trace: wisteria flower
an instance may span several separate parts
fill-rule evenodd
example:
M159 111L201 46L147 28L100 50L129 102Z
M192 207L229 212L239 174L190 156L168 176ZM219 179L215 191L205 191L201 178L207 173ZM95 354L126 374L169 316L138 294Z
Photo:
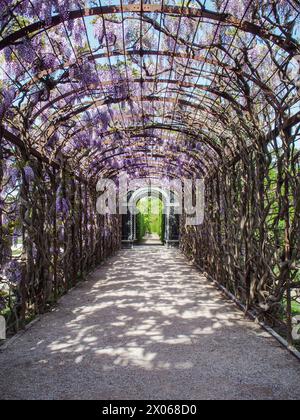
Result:
M25 179L28 183L32 181L33 179L34 181L35 175L33 169L29 166L25 166L23 170L24 172Z

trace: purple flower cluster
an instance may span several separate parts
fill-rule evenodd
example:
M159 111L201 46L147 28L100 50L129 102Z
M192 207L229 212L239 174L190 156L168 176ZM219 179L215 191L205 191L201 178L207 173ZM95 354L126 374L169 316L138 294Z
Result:
M59 141L59 137L57 133L54 133L49 139L46 145L47 150L48 149L51 149L55 147L55 146L58 142Z
M57 57L53 54L51 53L47 53L42 57L41 64L44 69L50 69L55 68L58 62L58 61Z
M22 270L21 265L18 261L14 260L12 260L4 267L3 274L6 279L9 283L13 285L17 285L21 282L22 278Z
M10 167L8 172L9 180L9 185L14 188L15 187L17 183L20 178L20 172L18 168L14 167Z
M7 9L8 11L11 5L12 5L15 0L4 0L6 1L1 0L0 5L0 15L6 11Z
M246 19L250 17L252 11L252 7L251 6L252 0L230 0L227 2L227 6L226 11L232 14L237 17L242 18L246 18Z
M86 87L86 85L99 83L99 78L95 68L91 63L87 62L83 63L76 66L71 67L69 71L69 75L71 79L75 79L82 83L83 87Z
M108 128L110 123L110 118L109 114L105 111L103 111L102 113L101 111L99 118L102 125L102 129L103 131L107 131Z
M102 45L104 37L104 32L103 23L101 18L97 19L93 26L94 30L94 36L98 41L100 45Z
M67 216L69 212L69 204L67 199L59 196L56 200L56 210L58 214L65 216Z
M74 139L74 145L76 149L86 148L90 147L91 143L91 138L88 133L86 133L85 132L77 135Z
M1 102L0 103L0 119L3 118L11 106L14 100L15 96L15 90L12 86L11 88L5 89L1 91L0 98Z
M23 167L25 168L23 169L26 182L29 183L34 180L35 176L33 170L30 166L26 165L28 166Z
M57 7L59 14L61 14L63 19L66 20L68 20L69 16L70 6L70 0L64 0L61 2L56 1L55 3L57 3Z
M26 40L19 44L17 48L18 55L21 61L25 61L24 62L29 64L33 63L36 57L36 51L34 50L32 45L30 41Z

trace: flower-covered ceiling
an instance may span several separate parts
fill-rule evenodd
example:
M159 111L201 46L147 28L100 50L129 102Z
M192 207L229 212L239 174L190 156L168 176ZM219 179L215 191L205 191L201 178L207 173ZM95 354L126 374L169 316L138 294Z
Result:
M33 0L0 0L0 117L4 135L13 137L27 149L54 162L63 157L77 173L89 179L95 179L100 174L113 177L122 169L137 177L154 175L162 177L205 176L222 163L230 161L258 141L266 141L280 122L288 126L299 122L298 72L300 2L296 0L202 0L183 1Z

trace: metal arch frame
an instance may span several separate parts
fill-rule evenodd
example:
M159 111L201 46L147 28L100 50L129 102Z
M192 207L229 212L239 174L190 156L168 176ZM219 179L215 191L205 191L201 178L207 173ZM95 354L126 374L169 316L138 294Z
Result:
M52 17L52 21L49 26L43 21L38 21L8 35L0 41L0 50L26 36L36 33L41 30L53 28L61 23L79 18L100 15L132 13L144 14L151 13L159 13L172 16L179 16L195 18L201 18L206 19L237 28L243 32L250 33L261 38L272 42L290 54L296 55L298 48L297 43L283 38L273 33L268 32L263 28L253 23L246 21L242 21L234 17L228 13L220 13L201 8L202 9L185 7L160 5L158 4L139 4L137 5L117 5L89 8L84 8L70 11L67 18L59 14Z
M6 140L19 147L23 150L27 150L27 147L21 139L20 139L14 134L10 132L6 129L0 125L1 130L1 134ZM45 156L41 154L35 149L30 148L29 152L34 156L40 160L53 167L59 170L60 166L59 163L54 160L51 160ZM155 169L154 175L159 174L166 175L165 171L157 171L157 166L150 166L149 168ZM102 172L107 173L110 171L103 167L95 174L90 176L95 176ZM87 185L88 180L81 176L76 176L77 179ZM178 178L178 174L171 172L167 174L171 177ZM110 169L111 174L118 174L119 170ZM133 167L129 168L133 170Z
M83 167L85 166L89 166L90 159L96 160L98 164L97 166L100 165L108 160L115 158L117 156L127 155L131 154L135 151L143 151L140 149L147 148L147 143L142 146L135 146L135 148L132 147L131 152L127 151L123 150L124 151L118 153L114 153L118 149L123 149L118 146L110 148L106 150L100 150L92 154L92 156L88 155L84 156L77 160L81 163ZM188 157L186 160L190 159L199 164L194 167L201 172L203 168L208 171L206 161L199 158L199 153L194 152L185 150L181 148L178 152ZM171 151L168 153L174 157L178 156L175 152ZM204 154L208 161L213 161L213 158ZM160 157L162 152L158 151L155 156ZM106 153L112 153L110 156L106 156L105 157ZM100 160L97 160L98 156L102 156ZM86 158L86 159L82 164L82 159ZM144 138L150 138L145 135ZM130 145L122 148L130 147Z
M76 110L76 112L73 112L72 115L77 115L89 109L93 109L98 104L91 103L91 106L88 106L83 109ZM154 101L161 102L163 98L155 97L156 98L150 97L144 97L141 99L147 102L148 101L152 102ZM110 104L124 102L124 100L125 99L125 101L129 99L126 98L121 98L122 99L108 101ZM185 101L180 101L181 104L185 106L191 106L192 108L199 109L195 106L192 106L192 105ZM53 125L48 128L53 130L48 133L52 135L57 127L58 126L54 127ZM60 119L60 122L67 121L71 118L63 117L65 118ZM167 99L166 102L174 103L176 101L173 99ZM213 114L206 109L207 108L202 108L203 110L204 111L210 114ZM137 97L136 100L140 102L141 97ZM104 105L103 101L99 101ZM131 98L132 101L136 98ZM180 133L183 130L179 130Z
M219 65L218 61L204 58L196 55L191 58L189 54L179 53L172 53L168 51L141 50L130 50L125 53L118 51L111 52L110 54L106 53L87 55L86 58L90 61L110 56L118 57L119 56L143 55L166 56L188 59L192 61L206 62L216 66ZM234 72L237 76L241 75L254 83L269 96L272 96L273 100L277 101L276 96L270 88L261 81L255 78L254 76L234 67L222 63L222 67L229 71ZM64 68L70 68L74 67L78 64L69 62L62 66L57 66L59 67L43 71L37 77L31 78L33 79L22 87L25 88L33 83L40 81L45 75L50 75L51 73ZM175 81L183 87L198 87L198 85L190 83ZM58 98L62 99L67 98L70 94L80 92L81 89L77 89L66 93ZM101 86L110 85L112 84L109 82L103 82ZM225 93L223 91L224 99L230 100ZM166 79L166 82L173 84L173 80ZM55 99L49 103L52 105L59 99ZM47 105L40 110L42 111L47 109L49 105ZM99 87L97 85L93 86L91 83L91 89ZM160 83L160 79L155 79L155 83ZM141 80L136 79L136 81L141 83ZM143 82L149 82L149 80L143 80ZM80 59L84 59L83 55ZM38 112L33 118L39 114ZM221 92L217 92L216 95ZM241 105L238 104L242 108Z
M49 136L51 136L56 129L58 125L56 126L49 124L47 128L47 129L42 130L42 128L38 127L39 130L43 132L47 131ZM91 109L91 107L87 107L91 104L89 103L85 109L79 109L77 114L74 115L77 115L81 113L81 112L85 112L86 110ZM119 98L118 101L125 102L133 99L135 98ZM145 113L144 116L147 117L152 117L152 119L154 115ZM90 128L93 124L94 123L87 123L85 127ZM106 103L101 99L102 104L100 105L105 107ZM149 97L145 97L145 102L147 102L147 98L150 98L149 102L151 102L151 96ZM126 116L124 116L124 120L132 120L132 118L126 118ZM112 104L118 103L114 100L109 103ZM84 128L80 128L82 129L77 130L74 134L79 132ZM68 119L64 117L63 121L68 121ZM182 120L180 124L186 125ZM216 136L220 134L215 131ZM119 129L119 131L125 131L124 127L123 130ZM189 133L186 129L185 133L187 134ZM191 133L189 134L194 135L192 131ZM205 107L205 111L207 111L206 109ZM167 117L166 115L166 119L168 119ZM197 108L196 104L195 107ZM159 102L159 100L156 101ZM173 101L170 102L173 103ZM159 116L156 117L159 118Z
M111 54L108 52L107 54L103 54L100 56L104 57L103 56L109 57ZM220 93L221 92L212 92L215 94L221 96ZM241 107L240 104L239 105L235 110L238 112L240 107ZM140 50L139 53L141 55L143 55L143 50ZM213 108L206 105L206 107L204 108L211 109ZM80 11L81 18L83 16L82 11ZM127 54L126 51L122 54L125 55ZM189 59L193 59L194 58L189 56ZM184 56L181 54L179 54L180 57ZM226 99L231 100L228 97L224 99ZM123 14L123 10L124 11L122 7L122 12ZM93 54L91 50L92 56ZM198 10L197 8L196 10ZM51 26L53 26L52 24ZM223 115L222 113L221 115ZM169 85L169 82L168 83ZM220 119L221 121L221 118Z
M207 139L204 142L202 138L201 140L205 146L214 151L214 153L220 157L222 156L222 151L216 145L211 142L211 139ZM161 125L157 125L157 129L168 131L179 131L177 132L182 133L181 129L174 130L174 128L170 127L162 127ZM135 133L132 137L144 138L148 138L149 136L145 134L141 134L139 135ZM82 156L78 159L77 160L77 162L81 163L81 160L86 157L88 161L92 157L88 155L86 156ZM202 166L206 167L207 166L203 160L199 159L199 157L194 157L195 160L199 160ZM98 156L98 154L102 154L104 152L101 150L93 152L93 157ZM120 147L116 146L115 148L111 148L110 150L118 149ZM72 155L74 156L70 157L74 160L76 159L76 156ZM196 140L200 141L195 135L194 138L196 142ZM155 126L154 129L156 128ZM104 151L107 152L109 151Z
M242 26L245 24L241 25L241 23L239 23L239 29L243 30L245 29L242 29ZM210 108L206 106L205 107L205 111L208 112L209 112L209 110ZM177 131L182 132L184 132L180 129ZM190 57L188 57L192 60L194 58ZM143 51L141 51L140 54L143 54ZM208 144L206 141L203 143ZM61 22L56 23L58 24ZM183 9L181 8L180 8L181 10ZM236 72L237 74L239 73L237 72ZM225 23L228 24L230 23ZM53 26L52 24L51 27ZM280 39L282 40L281 37ZM273 41L275 40L270 40ZM0 43L2 42L1 40ZM177 100L176 103L178 102ZM189 105L191 106L190 103ZM190 10L189 8L188 10ZM150 7L150 6L149 5L149 7ZM197 9L196 8L196 10L197 10ZM162 13L163 13L163 12L162 11ZM75 20L75 17L74 18ZM269 33L269 35L270 35L270 34ZM258 34L258 36L259 36L259 35ZM273 36L273 35L272 34L272 36ZM268 39L268 38L267 37L267 39ZM277 45L278 45L278 44L277 43ZM241 74L242 74L242 73L241 72ZM146 81L147 81L147 80L146 79ZM168 82L169 84L169 81ZM186 103L186 105L187 105L187 104ZM217 115L218 115L218 114L217 113ZM175 124L175 121L174 122ZM202 139L202 141L203 141L203 140Z
M126 56L130 56L141 55L145 56L149 55L167 57L171 57L189 59L190 61L205 62L212 65L217 66L220 64L217 60L207 59L198 55L191 56L185 53L171 53L170 51L148 50L128 50L125 55L122 51L112 51L108 56L108 53L95 54L91 55L81 56L80 59L87 58L90 62L99 58ZM252 81L254 83L260 88L265 91L269 94L273 94L272 90L260 80L256 79L252 74L247 73L241 69L236 68L225 63L222 63L222 67L228 71L236 73L237 75L241 75ZM38 76L32 78L32 80L23 86L25 88L35 82L37 82L47 75L49 75L54 72L66 68L66 70L76 66L79 63L70 62L66 62L64 66L60 66L46 70L42 71ZM146 82L148 80L143 80Z
M238 20L235 19L237 23L238 25L238 29L243 30L245 30L246 33L247 31L244 26L249 24L249 22L246 22L242 23ZM203 11L202 9L195 9L187 8L185 9L189 11L189 14L186 16L193 17L190 14L190 10L196 10L198 14L199 13L198 17L202 16L203 18ZM274 42L274 34L272 34L264 32L265 38L270 39L267 37L271 36L272 37L271 41ZM56 24L59 25L62 21L63 20L59 19L59 14L52 19L58 19L57 23ZM77 11L72 11L69 13L80 13L80 16L77 17L82 17L82 11L81 9ZM95 8L91 9L87 9L89 10L88 14L84 13L84 15L86 15L91 16L90 11L92 10L94 15L95 9ZM225 15L230 17L230 22L232 23L226 22L225 23L229 25L229 24L233 25L231 19L234 19L231 15ZM180 13L178 15L182 15L183 8L177 8ZM282 40L286 43L284 39L277 36L277 41L280 40L280 44ZM147 11L146 7L148 7L147 5L143 5L143 9L142 12ZM100 15L101 14L106 14L103 12L103 8L99 8L101 11ZM49 26L50 28L55 26L56 25L54 23ZM156 7L156 5L149 5L150 9L152 6ZM123 6L121 11L121 12L125 12ZM16 31L20 34L24 29L20 30L22 31ZM165 10L162 10L161 13L166 13ZM171 6L172 10L174 10L174 6ZM105 7L105 9L109 9L111 7ZM76 16L74 15L73 19L76 19ZM140 54L143 54L143 51L140 51ZM188 57L192 60L194 58L192 57ZM115 11L114 6L110 6L114 9ZM32 27L32 24L28 26ZM255 35L259 36L261 35L257 34ZM132 7L130 4L129 8ZM0 40L0 46L1 44L2 40L1 42ZM209 11L203 10L207 12ZM218 19L217 19L217 20L221 21ZM219 15L221 14L216 14Z
M178 133L183 134L191 138L195 141L201 141L212 149L221 157L222 152L218 145L212 142L211 138L209 138L205 132L198 128L197 129L198 134L190 131L185 128L181 127L173 126L169 124L156 123L151 125L145 125L145 130L152 130L173 131ZM110 130L102 133L102 138L108 137L117 133L129 133L134 135L131 137L147 137L148 135L144 133L144 127L138 126L128 126L125 128L119 129L115 131L114 130ZM67 141L71 140L74 136L82 132L83 128L80 128L73 132L71 136L67 137ZM86 129L92 127L92 123L88 123L85 127ZM212 128L209 129L218 137L218 133ZM66 145L68 143L63 143L60 148ZM127 119L130 120L130 118ZM205 139L205 141L202 140Z
M168 172L168 174L164 171L159 168L152 165L153 166L147 167L147 175L150 175L154 180L158 175L167 176L168 176L168 178L178 179L178 174L174 172ZM97 174L95 176L100 174L101 175L107 176L110 178L115 177L119 174L119 170L102 168L102 170ZM130 167L128 171L127 172L129 173L134 171L138 167ZM138 179L142 179L140 178L135 178Z
M242 112L243 108L241 105L234 101L235 100L225 93L222 96L217 90L213 89L209 89L208 87L187 82L183 83L173 80L167 82L172 84L173 83L185 87L196 87L212 93L216 95L216 96L220 96L229 101L237 113ZM40 113L47 109L49 106L53 105L58 101L69 96L78 92L82 92L84 95L88 95L88 91L86 91L84 87L83 89L73 90L68 92L64 95L60 96L56 98L44 107L37 113L33 117L33 119L39 117ZM268 96L272 95L273 99L276 100L276 98L267 86L260 82L256 80L254 82L262 89L263 89ZM188 106L195 107L195 109L198 109L197 105L189 101L184 101L184 106ZM158 83L166 83L168 79L158 80ZM99 87L97 85L91 84L91 89ZM154 79L147 80L147 79L143 82L153 82ZM143 81L138 79L134 82L140 83ZM108 86L112 83L108 82L103 84ZM212 108L207 107L205 110L207 112ZM182 92L182 95L186 95L188 93ZM116 103L116 100L112 100L112 103ZM104 102L100 105L107 105ZM180 104L180 100L176 102ZM245 76L250 77L249 74Z
M142 157L140 156L134 157L134 158L129 155L127 155L129 160L130 159L135 161L137 162L132 165L130 165L130 168L140 167L144 167L142 162L137 161ZM186 165L184 165L183 170L187 175L191 176L195 175L195 172L189 169L187 169ZM162 167L164 166L158 163L158 161L155 165L153 161L146 167L151 167L155 168L158 167ZM165 159L170 167L174 167L178 169L178 166L174 163L168 159L165 158ZM123 166L117 169L117 172L127 171L128 167L124 163ZM104 166L102 165L101 169L100 169L95 172L94 172L92 176L96 176L100 174ZM198 170L204 178L206 173L202 170L198 168ZM180 176L179 175L175 170L174 175L175 173L178 178ZM162 156L161 160L163 160L164 159ZM102 162L98 162L101 163L103 164L103 160Z
M145 56L151 56L172 57L179 58L188 59L192 61L203 62L213 65L217 66L219 64L217 60L207 59L206 58L196 54L190 58L190 54L176 52L172 54L170 51L150 50L139 50L133 49L131 50L126 50L124 54L124 52L119 50L115 50L109 53L105 52L101 53L85 54L79 56L79 60L87 59L89 61L94 61L98 59L123 56L123 57L138 56L142 55ZM40 80L44 77L53 73L60 70L67 70L77 66L79 62L68 61L61 65L44 70L43 70L35 76L27 83L23 87L25 88ZM234 70L234 67L231 67L224 64L223 66L229 70Z
M50 159L46 156L38 152L35 148L29 147L17 136L11 132L1 125L0 126L1 132L1 136L5 139L18 147L22 150L26 150L34 156L40 160L53 167L59 169L61 165L54 159ZM300 122L300 112L291 117L284 125L283 129L290 129ZM263 137L261 141L266 142L271 140L278 135L278 128L271 130L268 134ZM77 174L76 179L85 184L91 179ZM160 174L166 176L165 171L157 171L157 167L154 167L155 171L153 175L155 178L155 175ZM233 156L228 163L231 165L235 164L237 160L237 156ZM170 172L167 175L171 178L177 178L177 174ZM111 176L115 176L120 171L116 170L111 170ZM101 168L103 173L109 173L109 171L105 168ZM152 168L148 168L148 173L153 173L149 170ZM207 173L208 176L212 175L212 173ZM96 176L97 174L91 174L91 176ZM101 173L101 169L100 168L98 174ZM251 150L251 147L248 147L249 151Z
M144 83L151 83L164 84L168 83L172 85L177 85L181 88L194 88L205 91L209 92L217 96L229 101L237 112L246 111L246 108L241 105L233 98L228 93L224 92L219 92L217 89L211 88L208 86L190 82L181 82L174 79L156 79L152 78L150 79L133 79L131 82L139 84ZM82 97L83 96L88 95L90 90L95 91L100 89L99 84L89 84L89 90L86 89L86 86L77 89L73 89L53 99L32 116L31 121L35 120L41 114L52 106L53 106L58 102L69 97L69 96L83 93ZM113 84L110 82L103 82L102 87L110 86ZM183 90L181 95L187 95Z
M169 126L163 126L160 124L156 126L145 127L148 129L157 129L167 131L173 131L185 134L193 137L195 141L202 141L204 145L214 152L217 156L222 157L222 151L217 145L212 143L211 139L207 137L204 133L201 133L202 136L205 136L205 142L202 137L200 140L195 134L191 135L191 133ZM199 161L202 166L207 170L208 170L207 166L203 160L195 156L194 159ZM88 161L92 156L86 156L86 151L83 156L79 157L77 161L79 165L81 163L81 159L87 158ZM146 138L149 136L145 134L139 134L134 133L132 137L141 137ZM101 150L97 151L94 151L93 157L103 154ZM75 162L76 156L74 155L69 157ZM119 147L117 146L111 150L117 149ZM126 132L131 129L129 126ZM109 135L109 131L107 133L103 135ZM113 133L111 131L111 136Z
M114 153L119 148L118 146L107 150L100 150L96 153L93 154L93 160L96 160L98 164L97 166L100 165L108 160L112 159L118 156L133 154L135 152L145 152L147 146L145 143L144 146L137 147L137 145L135 149L133 146L130 152L123 151L118 153ZM170 156L176 157L178 153L188 157L186 160L191 159L196 163L195 168L201 172L203 168L208 171L207 165L205 161L199 158L198 154L196 155L189 151L181 150L176 153L174 152L168 152ZM82 165L84 167L89 165L89 161L91 158L91 156L87 155L86 160ZM160 150L152 157L162 157L164 156ZM208 155L206 160L213 160ZM99 155L103 158L100 160L97 159ZM107 153L113 153L109 156L105 156ZM83 159L78 160L81 162Z
M58 119L59 123L65 122L70 120L71 118L84 112L92 109L99 106L104 106L108 104L116 104L129 101L129 98L125 97L126 98L119 98L115 99L94 101L87 103L87 105L83 107L79 107L79 108L64 116ZM161 102L163 99L159 97L146 96L144 97L134 97L130 98L130 100L138 102L142 101L147 102ZM176 100L172 98L167 98L164 102L173 103L179 103L183 106L192 107L190 108L199 109L199 107L184 100ZM50 124L47 129L48 133L52 135L59 125L58 123L56 126ZM201 107L201 109L209 114L218 116L218 114L213 112L207 108ZM178 130L181 132L183 130Z
M58 125L55 126L50 124L44 131L48 131L48 138L52 136ZM174 124L174 131L182 132L184 134L195 137L195 133L191 132L186 129L178 129ZM120 102L132 100L135 98L120 98L117 100L112 100L110 104L117 103L119 100ZM88 107L84 109L79 109L76 115L86 111L88 109L94 108L92 107ZM83 130L83 128L81 128L72 133L72 137L77 134ZM211 126L210 130L214 132L217 137L220 134L214 130ZM89 128L94 124L90 123L85 125L85 128ZM154 124L154 127L155 128L162 128L162 126L158 124ZM124 128L121 128L117 131L122 132L128 131ZM100 100L102 106L106 105L105 101ZM103 136L110 135L110 132L105 132L107 133L103 133ZM152 96L146 97L145 101L147 101L149 97L151 102ZM62 121L69 121L66 117ZM210 112L205 108L204 110L207 112ZM124 115L124 120L128 119ZM140 126L135 126L137 130ZM130 130L135 130L132 126ZM157 97L157 101L161 100ZM139 97L137 101L138 103L140 98ZM149 129L153 128L153 127L148 127ZM172 103L175 101L169 101ZM198 109L196 105L194 107ZM41 127L39 129L43 131ZM112 135L115 132L111 132ZM202 135L206 135L203 132ZM181 121L182 125L184 123ZM71 138L69 136L69 141ZM199 131L199 128L196 129ZM144 115L147 116L147 114Z
M199 136L194 132L188 130L188 127L179 127L175 125L169 124L155 123L150 126L146 126L146 130L156 129L165 130L163 129L169 130L183 134L187 135L195 140L199 140ZM101 133L102 138L113 135L117 132L122 133L132 132L138 134L142 127L137 125L135 126L129 126L121 128L116 131L112 130ZM202 137L206 139L206 143L210 145L210 147L215 149L220 156L221 150L217 151L216 146L207 135L207 134L198 127L197 126L197 131ZM71 140L73 137L83 131L85 128L88 129L92 127L94 123L90 122L83 127L77 129L70 135L66 137L67 141ZM209 127L210 131L214 133L215 135L220 137L218 132L215 131L213 127ZM55 130L53 126L52 129L48 134L48 140L53 134ZM124 120L131 120L130 117L126 118L124 116ZM149 116L147 113L145 116ZM168 119L167 117L164 119ZM66 142L63 143L66 144Z
M129 169L134 169L140 166L142 166L142 164L137 162L137 163L130 166L130 168L129 168L124 165L120 168L116 169L108 169L103 167L99 167L91 173L91 171L90 171L88 176L92 178L97 177L103 172L107 172L118 173L125 170L129 173ZM147 166L147 168L163 168L163 165L159 164L155 165L152 164ZM208 171L207 167L205 172L202 170L198 170L204 178L207 175ZM191 176L196 174L192 171L188 171L184 166L183 171L190 175ZM174 176L174 177L178 178L179 176L178 172L174 171L176 172L170 172L169 174ZM177 167L175 163L170 163L169 167L170 166ZM162 174L164 172L157 172L156 170L156 173L160 173ZM130 159L132 159L131 156Z
M124 152L116 154L101 160L101 162L99 159L99 166L103 165L105 162L117 156L124 156L125 160L127 158L137 162L146 155L138 155L134 156L124 151ZM152 159L158 158L162 161L163 160L165 160L169 166L173 166L177 167L176 163L174 163L171 159L173 158L170 156L164 156L161 154L157 154L152 157L148 157L148 161L152 161ZM183 162L182 167L183 170L187 173L192 176L193 175L195 171L193 171L187 168L187 162ZM206 172L202 171L204 170L198 166L196 166L192 169L194 169L203 176L204 176ZM138 149L133 148L131 153L143 153L143 151ZM124 166L120 168L118 168L118 170L127 169L126 165L122 165ZM197 161L196 157L193 160ZM97 170L94 174L94 175L97 174ZM97 167L98 169L98 164Z
M151 124L153 125L145 125L145 130L172 130L175 132L181 133L195 140L199 139L199 135L194 132L190 131L185 127L180 128L176 126L173 127L172 124L156 123ZM144 132L143 127L137 125L135 126L126 126L125 128L112 130L100 133L102 138L111 136L117 133L127 133L127 132L131 133L135 136L139 136L141 135L139 131ZM76 135L82 132L84 129L80 128L71 133L73 134L66 138L69 140ZM197 126L197 132L204 137L208 135L203 131L201 131ZM92 127L92 126L91 122L85 126L88 129ZM211 131L217 136L218 134L212 127ZM146 117L150 116L149 114L145 114ZM126 120L130 121L130 116ZM210 146L213 147L213 142Z
M229 101L232 105L236 112L241 112L242 106L234 101L230 96L225 94L221 95L218 91L214 89L210 89L207 87L202 85L198 85L194 83L186 82L181 83L175 80L169 80L163 79L158 81L158 83L173 83L178 85L181 87L196 87L204 90L209 91L217 96L223 97L224 99ZM84 88L67 92L66 94L57 98L45 107L43 109L47 108L63 98L71 95L74 93L82 91L82 93L87 94ZM255 83L265 90L269 88L265 85L261 86L262 83L254 79ZM189 56L186 54L179 53L175 55L182 58L186 58ZM143 82L153 82L154 79L145 79ZM167 52L159 52L159 54L164 55L171 55ZM135 82L140 83L141 84L142 80L136 79ZM110 86L112 83L108 82L103 84L105 85ZM238 74L237 69L232 68L231 70L236 72ZM91 84L91 89L98 87ZM182 90L182 95L187 95L187 93ZM127 51L128 54L134 53L136 52L131 51ZM101 57L107 56L107 54L100 54ZM251 78L251 76L247 74L244 74L246 77ZM38 116L41 112L35 114L34 118ZM155 54L157 52L150 51L151 54ZM122 54L118 52L114 54L116 55ZM189 106L193 106L191 102L189 102ZM142 54L147 53L146 51L142 51ZM211 109L209 106L205 110ZM195 57L194 58L199 60L199 58ZM271 92L268 89L268 94ZM187 102L184 104L188 106Z
M206 144L209 145L220 157L222 152L221 149L218 149L218 145L214 144L211 140L211 138L208 138L206 133L202 131L198 128L197 129L198 134L190 131L184 128L180 128L176 126L173 127L172 124L156 123L150 125L145 125L145 130L161 130L172 131L183 134L190 137L196 141L200 141L200 137L203 136L206 140ZM128 126L123 129L119 129L116 131L110 130L102 133L102 138L107 137L113 135L118 132L119 133L128 133L132 132L134 136L144 136L144 134L140 134L139 131L134 130L141 130L141 132L145 132L144 131L143 127L139 126ZM73 133L72 137L76 134L82 132L82 129L78 129L75 133ZM211 130L217 137L218 133L212 129ZM91 127L87 124L87 128ZM70 136L68 140L72 138Z
M293 127L300 122L300 112L293 116L288 120L284 126L284 129L289 129ZM278 134L278 129L274 129L269 132L262 140L263 142L269 141L276 137L279 133ZM111 172L113 174L117 174L120 170L111 169L109 170L105 168L102 167L96 172L90 175L91 176L97 176L102 171L103 173L107 173ZM236 156L232 156L229 163L232 165L237 162L237 158ZM177 177L176 173L171 173L168 175L172 176ZM251 146L247 146L246 149L250 151L251 150ZM158 172L161 174L166 176L165 172ZM221 156L221 151L220 149L217 153ZM209 175L209 172L206 174Z
M164 100L160 97L148 95L142 97L138 96L132 97L127 97L96 100L95 101L87 102L86 105L77 108L67 115L62 116L58 118L58 121L64 122L67 121L74 116L78 115L85 111L107 105L111 105L129 101L130 100L134 102L161 102ZM198 106L197 104L193 104L188 101L181 99L177 100L173 98L166 98L166 102L171 103L177 103L183 106L190 107L197 110L201 110L209 113L213 115L218 115L217 113L202 106Z

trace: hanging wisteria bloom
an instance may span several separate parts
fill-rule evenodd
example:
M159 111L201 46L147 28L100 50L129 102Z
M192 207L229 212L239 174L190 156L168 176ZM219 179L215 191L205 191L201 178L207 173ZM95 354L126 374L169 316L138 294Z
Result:
M22 280L22 268L20 262L16 261L17 260L13 260L10 262L4 267L2 276L9 282L10 286L11 285L17 286Z
M34 180L35 177L33 169L31 167L27 165L27 166L23 167L25 168L23 169L26 182L30 183L30 182Z
M57 213L62 214L60 215L66 216L70 213L69 212L70 207L67 199L62 197L58 197L56 201L56 209Z
M13 103L13 102L15 98L15 88L13 87L11 87L7 89L0 90L1 94L0 113L0 118L3 118L5 114L6 113L10 110L9 109Z

